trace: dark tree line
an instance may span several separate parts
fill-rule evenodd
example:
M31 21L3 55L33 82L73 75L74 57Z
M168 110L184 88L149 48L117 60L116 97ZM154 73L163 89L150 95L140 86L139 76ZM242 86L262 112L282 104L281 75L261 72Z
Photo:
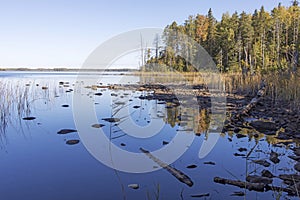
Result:
M197 53L193 48L187 48L187 44L181 44L179 40L173 40L174 34L185 34L192 38L203 47L211 55L220 71L225 72L231 71L249 73L261 73L272 71L296 71L299 66L300 36L300 8L297 1L293 1L292 5L288 7L283 6L280 4L269 13L262 6L259 10L255 10L253 14L241 13L236 12L231 15L227 13L223 14L221 21L217 21L214 17L211 8L206 15L189 16L183 24L179 25L175 22L167 26L164 31L163 40L166 46L155 49L155 56L151 56L151 50L146 51L147 56L147 61L145 65L145 70L152 70L156 67L158 71L160 66L168 66L178 71L192 71L193 67L184 59L178 55L178 51L182 54L193 55ZM158 63L158 65L153 64Z

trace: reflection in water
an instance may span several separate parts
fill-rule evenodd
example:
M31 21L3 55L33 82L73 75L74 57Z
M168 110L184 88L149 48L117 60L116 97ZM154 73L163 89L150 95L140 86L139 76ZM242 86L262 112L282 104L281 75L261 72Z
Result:
M2 144L6 142L6 131L9 126L13 127L16 131L25 135L29 131L24 130L24 127L28 129L27 124L22 123L22 120L30 121L36 119L36 115L39 111L46 112L53 109L55 99L61 95L66 97L66 89L59 85L59 83L54 80L35 79L31 80L26 78L5 77L0 79L0 113L1 117L0 124L0 137Z
M190 199L192 195L200 196L209 193L212 199L231 199L230 194L238 188L221 186L213 183L213 176L236 178L244 181L248 175L258 174L265 168L278 177L281 173L295 173L292 161L286 161L287 157L291 152L288 146L292 141L280 140L274 135L267 136L250 129L235 130L230 128L223 132L217 127L213 130L209 130L212 119L211 101L209 95L202 97L185 98L179 95L174 98L164 98L171 96L160 94L150 89L139 90L139 88L120 88L107 87L110 78L104 78L98 85L85 88L79 91L84 96L88 97L93 103L98 120L88 125L96 131L101 129L114 145L123 150L135 153L140 152L141 147L151 152L167 146L177 134L196 135L194 144L176 161L170 165L170 170L178 169L192 179L194 183L193 187L187 187L163 170L142 174L136 174L116 172L93 159L83 145L82 138L78 137L72 114L72 98L75 80L75 76L69 77L43 78L39 76L34 78L19 77L1 78L0 83L1 140L8 150L9 154L0 152L2 162L0 173L3 199L18 199L22 198L12 191L17 187L20 195L33 199L63 199L82 199L86 194L90 194L89 199L119 199L123 197L127 199L146 199L144 198L178 199L182 196L186 199ZM119 127L130 122L145 128L153 119L162 122L163 126L159 133L148 139L138 138L143 132L127 133ZM201 144L211 138L215 132L222 136L213 150L204 159L199 159L198 155ZM153 82L167 84L174 81L174 77L149 77L145 76L130 82L150 83L149 78ZM200 87L202 82L201 78L192 76L186 77L175 76L176 82L181 84L192 83ZM278 153L281 162L268 168L259 164L270 157L272 151ZM243 191L249 199L259 197L269 199L274 193L258 193L251 191ZM124 186L138 184L139 188L135 190ZM149 159L150 168L159 167ZM36 119L24 121L23 117L35 117ZM279 181L274 178L274 185L281 185ZM87 132L93 136L100 134L96 132ZM67 133L60 130L74 130ZM36 188L37 193L29 192ZM121 189L115 185L122 184ZM118 158L127 161L126 158ZM215 163L210 165L204 163Z

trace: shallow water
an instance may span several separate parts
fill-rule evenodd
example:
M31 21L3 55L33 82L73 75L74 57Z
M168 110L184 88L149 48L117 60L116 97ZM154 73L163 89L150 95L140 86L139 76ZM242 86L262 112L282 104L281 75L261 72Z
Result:
M98 75L86 73L82 79L77 79L77 73L46 73L0 72L1 107L0 194L3 200L36 199L62 199L67 200L86 199L193 199L191 195L210 193L209 199L275 199L276 193L271 191L263 193L244 190L233 186L223 185L212 182L215 176L232 179L245 180L246 173L259 174L264 168L250 160L269 158L268 153L272 150L280 154L291 154L290 149L271 145L276 142L274 138L261 136L256 139L250 136L238 139L233 133L222 134L217 130L208 131L210 115L206 109L195 110L193 106L176 107L172 106L168 107L163 101L141 99L141 97L150 91L111 90L107 88L86 88L88 80L92 80L103 85L124 83L133 84L140 81L140 77L112 73ZM141 147L152 152L165 148L168 155L160 157L167 159L175 154L176 149L173 143L185 150L180 157L170 164L175 168L190 177L194 184L190 187L178 180L165 169L159 169L159 165L154 162L140 151ZM121 149L125 152L134 153L145 157L143 163L135 162L129 156L118 157L116 151L108 151L111 155L106 155L108 160L120 168L132 167L130 173L115 169L100 162L97 156L101 156L101 145L105 146L99 138L104 135L111 144L109 148ZM281 162L275 166L271 165L268 169L276 175L280 172L293 173L293 162L280 155ZM199 151L203 142L217 135L221 136L216 144L208 154L203 157L199 158ZM243 146L248 152L255 146L254 150L248 159L242 156L234 156L235 153L247 154L237 150ZM187 142L183 139L174 143L174 138L178 135L183 138L192 138L192 143L182 148L180 142ZM56 134L60 129L76 129L80 131L66 134ZM155 122L154 126L140 132L133 128L125 129L131 124L139 128L150 126ZM246 197L232 197L231 194L236 191L246 191ZM117 116L121 122L109 122L102 119ZM67 145L68 140L80 140L78 144ZM74 104L74 95L81 99L81 104ZM140 188L134 189L127 186L131 184L138 184ZM87 107L92 107L94 112L85 114ZM98 123L105 125L98 129L91 126ZM273 184L280 186L281 181L275 178ZM162 126L149 137L155 126ZM97 121L90 121L88 115L93 115ZM35 120L21 120L25 117L35 117ZM138 173L142 168L151 172ZM192 169L186 167L190 165L197 165ZM204 164L209 161L216 165ZM103 94L96 97L95 92ZM185 120L179 117L183 116L187 116ZM83 129L81 123L86 124Z

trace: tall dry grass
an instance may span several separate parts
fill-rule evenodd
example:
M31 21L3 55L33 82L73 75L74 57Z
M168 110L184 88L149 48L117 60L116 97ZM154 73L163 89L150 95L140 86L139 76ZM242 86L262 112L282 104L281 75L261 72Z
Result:
M262 80L264 80L266 85L266 97L272 99L273 106L277 106L284 102L290 106L290 109L299 110L300 106L300 73L285 73L272 72L263 75L259 74L251 75L244 75L241 73L231 73L221 74L218 76L223 82L225 86L227 93L238 93L251 96L255 95L261 84ZM141 83L156 83L163 84L172 83L201 84L205 85L210 84L209 77L213 77L211 73L187 72L188 73L168 72L135 72L135 75L141 76Z

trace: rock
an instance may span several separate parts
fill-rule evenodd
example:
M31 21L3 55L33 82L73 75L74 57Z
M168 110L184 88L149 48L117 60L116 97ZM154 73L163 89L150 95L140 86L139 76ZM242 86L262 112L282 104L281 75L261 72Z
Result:
M63 105L61 106L63 107L69 107L69 105L65 104Z
M247 152L247 148L239 148L238 151L243 152Z
M280 161L278 158L279 155L277 155L279 154L273 151L271 151L270 156L270 160L275 164L279 163Z
M112 123L114 122L118 122L121 120L118 118L102 118L102 120Z
M266 169L262 170L261 174L263 177L272 178L275 176L268 170L264 170Z
M251 183L263 183L267 185L267 184L271 184L273 181L273 179L266 177L259 176L255 175L250 175L246 177L246 181L250 182Z
M296 156L300 156L300 149L296 148L292 150L294 151L294 153Z
M137 184L129 184L128 187L134 189L139 189L139 185Z
M142 107L140 106L136 106L138 105L132 107L135 109Z
M241 128L235 127L237 128L234 128L233 132L234 130L234 133L239 133L241 130Z
M229 196L245 196L245 193L243 191L237 191L239 192L234 192Z
M193 164L188 166L185 168L193 169L197 167L197 166Z
M46 86L42 86L42 90L47 90L49 88Z
M285 182L285 183L290 184L290 183L293 184L296 182L300 182L300 175L296 174L282 174L278 176L279 178Z
M100 96L103 94L101 93L96 93L93 95Z
M264 160L253 160L254 163L261 165L265 167L269 167L270 165L270 163L268 161Z
M243 138L248 136L241 134L237 133L239 134L236 134L237 139L238 138Z
M169 144L169 142L165 141L163 141L162 144L165 145Z
M80 141L76 139L72 139L74 140L70 140L66 141L66 144L70 145L74 145L79 143Z
M294 169L299 172L300 172L300 162L298 162L294 165Z
M62 129L56 133L59 134L69 134L67 133L77 132L77 130L73 129Z
M100 128L106 125L102 124L93 124L92 127L95 128Z
M290 158L294 160L299 162L300 160L300 156L287 156Z
M254 121L250 123L250 127L251 126L258 131L262 133L266 133L264 132L271 134L269 133L276 132L277 130L276 124L272 122L258 121Z
M209 162L205 162L202 164L212 165L216 165L216 163L211 161L207 161Z
M204 193L206 194L200 194L190 195L191 197L198 198L204 197L208 197L211 195L208 193Z
M234 152L234 156L238 156L242 157L247 156L245 154L235 153Z
M277 139L282 140L288 140L292 138L289 134L290 133L284 132L279 132L277 136L276 137Z
M33 120L37 118L34 117L24 117L23 120Z
M271 136L274 135L276 135L276 131L266 131L264 132L263 133L263 134Z

